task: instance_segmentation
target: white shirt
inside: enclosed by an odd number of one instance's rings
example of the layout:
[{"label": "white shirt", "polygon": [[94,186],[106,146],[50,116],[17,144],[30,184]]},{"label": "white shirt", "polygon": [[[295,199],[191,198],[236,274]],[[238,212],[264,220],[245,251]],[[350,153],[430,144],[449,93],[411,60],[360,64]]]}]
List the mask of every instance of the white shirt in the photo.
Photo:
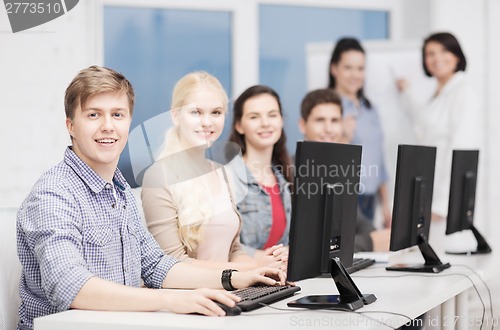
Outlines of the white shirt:
[{"label": "white shirt", "polygon": [[411,95],[411,91],[403,94],[404,100],[408,105],[416,138],[417,144],[437,147],[432,212],[443,216],[447,216],[452,156],[453,149],[481,149],[483,144],[484,112],[483,102],[467,82],[464,72],[459,71],[444,85],[439,94],[434,96],[422,106],[417,106]]}]

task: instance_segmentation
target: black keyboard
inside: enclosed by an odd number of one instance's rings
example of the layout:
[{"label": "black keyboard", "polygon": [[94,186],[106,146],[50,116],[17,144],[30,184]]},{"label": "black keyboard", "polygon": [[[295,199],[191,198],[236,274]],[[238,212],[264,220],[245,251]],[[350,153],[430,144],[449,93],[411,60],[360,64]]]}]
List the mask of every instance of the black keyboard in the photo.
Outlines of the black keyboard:
[{"label": "black keyboard", "polygon": [[364,258],[353,258],[353,263],[351,267],[346,268],[346,269],[349,274],[351,274],[357,271],[368,267],[369,266],[374,264],[375,262],[375,260],[374,259]]},{"label": "black keyboard", "polygon": [[266,304],[270,304],[274,302],[278,301],[291,296],[296,292],[301,290],[301,288],[297,286],[286,285],[284,286],[254,286],[247,288],[237,290],[233,292],[233,293],[241,298],[241,301],[236,304],[242,311],[250,311],[262,307],[261,303]]}]

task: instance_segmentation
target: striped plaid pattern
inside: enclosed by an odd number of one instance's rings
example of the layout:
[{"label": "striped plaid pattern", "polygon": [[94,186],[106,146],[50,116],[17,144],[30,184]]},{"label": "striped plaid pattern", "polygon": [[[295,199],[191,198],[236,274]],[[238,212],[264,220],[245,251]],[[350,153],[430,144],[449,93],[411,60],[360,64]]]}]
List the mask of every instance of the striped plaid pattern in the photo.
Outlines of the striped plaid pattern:
[{"label": "striped plaid pattern", "polygon": [[137,287],[141,286],[141,277],[147,287],[160,288],[168,270],[178,261],[165,255],[151,235],[143,227],[130,187],[117,168],[112,183],[107,182],[98,175],[69,148],[65,152],[64,160],[41,177],[19,209],[17,221],[17,235],[18,253],[23,269],[19,286],[21,299],[19,329],[32,329],[33,319],[40,316],[67,310],[81,288],[89,278],[96,276],[117,283]]}]

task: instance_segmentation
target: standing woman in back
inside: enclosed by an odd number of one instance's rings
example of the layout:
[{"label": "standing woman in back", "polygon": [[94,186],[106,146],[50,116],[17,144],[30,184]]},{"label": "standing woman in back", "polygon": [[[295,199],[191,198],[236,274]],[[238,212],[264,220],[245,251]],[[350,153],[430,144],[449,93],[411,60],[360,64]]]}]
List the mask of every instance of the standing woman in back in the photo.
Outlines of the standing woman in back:
[{"label": "standing woman in back", "polygon": [[373,222],[377,197],[382,206],[385,227],[390,227],[391,217],[387,187],[387,176],[384,158],[383,141],[383,133],[376,107],[370,102],[364,94],[363,89],[365,78],[365,52],[358,40],[351,38],[342,38],[337,43],[331,57],[329,72],[329,87],[335,90],[342,98],[342,106],[344,110],[345,136],[342,142],[363,145],[361,180],[361,189],[359,196],[359,209],[367,219]]},{"label": "standing woman in back", "polygon": [[422,50],[423,68],[426,75],[436,79],[437,87],[433,96],[423,106],[414,98],[407,82],[403,80],[398,80],[398,87],[403,93],[403,100],[409,111],[418,144],[436,146],[437,148],[432,209],[434,219],[441,219],[446,217],[447,213],[451,166],[453,149],[477,149],[481,147],[483,139],[481,131],[483,126],[482,105],[481,100],[467,80],[465,75],[466,59],[458,41],[451,33],[434,33],[424,40]]}]

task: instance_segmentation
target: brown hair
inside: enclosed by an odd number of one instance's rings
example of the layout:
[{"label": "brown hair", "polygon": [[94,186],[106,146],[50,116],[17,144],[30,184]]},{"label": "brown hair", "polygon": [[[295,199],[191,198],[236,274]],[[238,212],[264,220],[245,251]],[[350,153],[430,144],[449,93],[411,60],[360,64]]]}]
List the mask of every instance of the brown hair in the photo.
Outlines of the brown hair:
[{"label": "brown hair", "polygon": [[107,92],[114,92],[120,94],[122,93],[127,95],[129,102],[130,113],[133,114],[133,109],[135,100],[135,96],[133,88],[130,82],[120,73],[105,67],[94,65],[80,71],[74,78],[67,88],[65,94],[64,104],[65,108],[66,118],[73,119],[74,117],[75,111],[78,106],[83,106],[89,98],[100,93]]},{"label": "brown hair", "polygon": [[[278,94],[270,87],[262,85],[256,85],[251,87],[250,87],[241,94],[236,100],[233,105],[233,120],[230,138],[229,141],[236,143],[241,147],[242,153],[244,156],[246,152],[246,142],[244,137],[245,136],[236,131],[236,124],[240,122],[242,118],[244,109],[244,105],[247,100],[253,97],[264,94],[269,94],[275,98],[279,107],[280,115],[283,116],[283,112]],[[282,173],[288,182],[292,182],[291,161],[286,146],[286,135],[284,129],[282,129],[280,139],[274,144],[272,155],[272,164],[278,168]]]},{"label": "brown hair", "polygon": [[321,104],[334,104],[340,106],[341,114],[343,113],[342,102],[340,97],[334,90],[330,89],[317,89],[306,94],[302,101],[301,106],[301,117],[306,122],[314,107]]},{"label": "brown hair", "polygon": [[[342,57],[343,53],[350,51],[356,51],[360,52],[365,55],[365,51],[358,40],[354,38],[346,37],[338,40],[334,49],[330,60],[329,71],[329,79],[328,88],[335,89],[337,84],[336,79],[331,70],[332,65],[337,65],[340,61]],[[357,95],[358,99],[362,100],[369,109],[373,108],[372,107],[371,102],[367,98],[364,93],[363,87],[357,91]]]}]

